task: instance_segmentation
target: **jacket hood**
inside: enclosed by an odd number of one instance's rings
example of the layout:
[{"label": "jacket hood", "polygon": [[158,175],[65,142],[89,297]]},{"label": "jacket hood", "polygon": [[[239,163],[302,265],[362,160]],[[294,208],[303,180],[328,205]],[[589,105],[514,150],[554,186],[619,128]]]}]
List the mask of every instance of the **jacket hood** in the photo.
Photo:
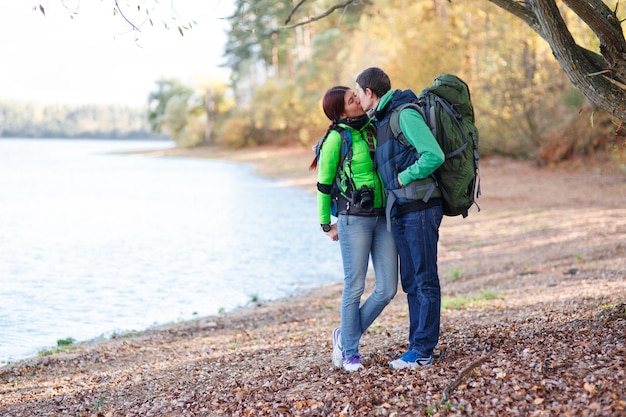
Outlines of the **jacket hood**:
[{"label": "jacket hood", "polygon": [[386,93],[381,99],[377,108],[375,115],[375,119],[380,121],[380,120],[384,119],[388,111],[401,105],[417,99],[417,97],[412,90],[401,90],[391,90]]}]

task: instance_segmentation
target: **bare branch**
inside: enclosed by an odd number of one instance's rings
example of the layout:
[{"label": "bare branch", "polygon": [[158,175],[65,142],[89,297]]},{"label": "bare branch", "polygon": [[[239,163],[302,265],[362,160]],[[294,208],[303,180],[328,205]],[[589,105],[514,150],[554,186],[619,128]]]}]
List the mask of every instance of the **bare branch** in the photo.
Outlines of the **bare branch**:
[{"label": "bare branch", "polygon": [[442,401],[444,402],[448,400],[452,391],[456,389],[460,384],[463,378],[468,375],[471,371],[479,365],[485,362],[494,353],[493,351],[488,354],[474,361],[460,372],[456,379],[451,383],[444,389]]},{"label": "bare branch", "polygon": [[[289,29],[305,25],[324,18],[329,15],[336,10],[342,8],[346,7],[355,2],[357,0],[348,0],[341,4],[334,5],[325,12],[317,16],[315,16],[305,21],[290,25],[286,26],[283,26],[283,29]],[[306,0],[301,0],[296,7],[300,7]],[[285,22],[289,21],[293,13],[291,13],[288,20]]]},{"label": "bare branch", "polygon": [[283,23],[284,25],[288,24],[291,19],[293,15],[307,0],[300,0],[294,7],[289,14],[286,19],[284,23]]},{"label": "bare branch", "polygon": [[511,0],[487,0],[504,10],[510,13],[524,21],[527,25],[541,36],[540,29],[538,22],[536,17],[528,5],[527,2]]},{"label": "bare branch", "polygon": [[132,23],[124,14],[119,5],[119,4],[118,0],[115,0],[115,7],[118,11],[122,17],[132,28],[134,30],[141,32],[139,28]]}]

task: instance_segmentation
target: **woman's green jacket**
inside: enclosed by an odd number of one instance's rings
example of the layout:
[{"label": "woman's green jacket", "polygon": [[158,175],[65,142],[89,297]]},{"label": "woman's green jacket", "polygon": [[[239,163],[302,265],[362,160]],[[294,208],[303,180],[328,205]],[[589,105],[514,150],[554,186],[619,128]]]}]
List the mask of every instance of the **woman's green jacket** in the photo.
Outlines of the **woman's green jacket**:
[{"label": "woman's green jacket", "polygon": [[[353,178],[355,189],[359,189],[364,185],[374,190],[374,208],[384,208],[386,202],[382,180],[375,169],[367,139],[372,134],[367,131],[369,123],[360,130],[356,130],[344,124],[338,124],[341,128],[346,130],[352,137],[352,160],[345,159],[343,169],[339,170],[341,181],[342,194],[345,195],[348,182],[345,177]],[[329,133],[321,148],[318,164],[318,183],[324,185],[333,185],[341,155],[342,136],[344,132],[333,129]],[[331,195],[323,193],[318,189],[317,195],[318,209],[319,224],[327,224],[331,222]],[[376,138],[371,136],[370,140],[375,147]]]}]

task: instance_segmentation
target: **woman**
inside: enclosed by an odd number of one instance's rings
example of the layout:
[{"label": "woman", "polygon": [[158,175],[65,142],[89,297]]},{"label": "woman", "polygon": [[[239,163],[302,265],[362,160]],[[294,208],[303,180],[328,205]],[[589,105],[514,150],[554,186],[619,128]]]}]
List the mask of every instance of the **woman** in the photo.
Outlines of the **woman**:
[{"label": "woman", "polygon": [[[363,368],[358,348],[361,336],[395,295],[397,290],[398,265],[396,249],[392,234],[387,230],[384,210],[385,200],[383,184],[373,164],[373,155],[376,141],[374,127],[362,109],[354,92],[347,87],[337,86],[326,91],[323,100],[323,111],[332,122],[318,146],[319,155],[312,161],[311,170],[319,167],[317,188],[318,216],[323,231],[331,240],[340,242],[344,273],[344,285],[341,307],[341,327],[333,330],[333,352],[332,357],[334,366],[349,371],[356,371]],[[365,302],[361,303],[370,256],[375,270],[375,289]],[[331,225],[331,211],[338,221]],[[342,146],[350,148],[342,151]]]}]

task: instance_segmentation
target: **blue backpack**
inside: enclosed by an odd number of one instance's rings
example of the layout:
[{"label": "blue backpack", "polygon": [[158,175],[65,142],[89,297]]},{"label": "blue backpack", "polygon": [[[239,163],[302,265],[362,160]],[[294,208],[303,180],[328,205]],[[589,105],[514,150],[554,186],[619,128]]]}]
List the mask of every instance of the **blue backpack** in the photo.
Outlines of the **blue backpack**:
[{"label": "blue backpack", "polygon": [[[341,145],[340,158],[331,191],[331,215],[338,218],[339,197],[347,198],[355,188],[355,186],[349,175],[342,176],[346,179],[345,187],[342,187],[342,177],[340,174],[340,170],[346,171],[346,166],[352,159],[352,136],[350,132],[336,125],[333,129],[340,133],[342,140]],[[317,159],[319,160],[322,144],[323,146],[324,137],[322,137],[313,148]]]}]

